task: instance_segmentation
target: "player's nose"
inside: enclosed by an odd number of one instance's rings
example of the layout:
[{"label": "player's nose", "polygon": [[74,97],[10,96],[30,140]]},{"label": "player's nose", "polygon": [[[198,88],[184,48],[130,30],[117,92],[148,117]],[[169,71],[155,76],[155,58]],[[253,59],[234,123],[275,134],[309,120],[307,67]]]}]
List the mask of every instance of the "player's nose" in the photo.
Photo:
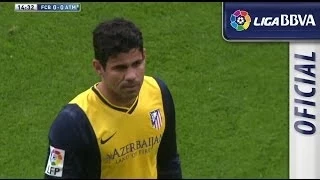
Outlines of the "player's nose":
[{"label": "player's nose", "polygon": [[135,74],[137,74],[135,69],[133,68],[128,68],[128,70],[126,72],[125,76],[125,80],[130,81],[132,81],[136,79],[137,75]]}]

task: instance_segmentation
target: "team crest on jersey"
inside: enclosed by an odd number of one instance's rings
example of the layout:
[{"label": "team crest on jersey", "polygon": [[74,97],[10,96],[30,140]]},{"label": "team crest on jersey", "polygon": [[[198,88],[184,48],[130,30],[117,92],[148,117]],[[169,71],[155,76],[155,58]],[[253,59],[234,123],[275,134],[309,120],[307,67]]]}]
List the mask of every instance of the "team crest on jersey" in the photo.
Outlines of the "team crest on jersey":
[{"label": "team crest on jersey", "polygon": [[47,166],[45,172],[48,175],[58,177],[62,177],[63,167],[64,162],[65,152],[64,150],[56,148],[52,146],[50,146],[50,153],[48,159]]},{"label": "team crest on jersey", "polygon": [[159,130],[161,128],[162,124],[162,119],[161,114],[159,109],[155,110],[151,112],[150,113],[151,123],[152,127]]}]

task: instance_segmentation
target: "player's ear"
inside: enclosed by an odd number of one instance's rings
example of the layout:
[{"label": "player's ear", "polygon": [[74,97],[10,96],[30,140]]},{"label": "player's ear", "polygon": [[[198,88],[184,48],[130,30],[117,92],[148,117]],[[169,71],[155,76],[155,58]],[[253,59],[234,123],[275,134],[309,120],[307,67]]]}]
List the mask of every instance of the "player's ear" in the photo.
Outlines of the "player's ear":
[{"label": "player's ear", "polygon": [[146,48],[143,48],[143,53],[142,56],[143,54],[143,59],[146,60]]},{"label": "player's ear", "polygon": [[98,60],[94,59],[93,60],[92,62],[94,69],[98,75],[102,75],[103,71],[103,68],[101,64]]}]

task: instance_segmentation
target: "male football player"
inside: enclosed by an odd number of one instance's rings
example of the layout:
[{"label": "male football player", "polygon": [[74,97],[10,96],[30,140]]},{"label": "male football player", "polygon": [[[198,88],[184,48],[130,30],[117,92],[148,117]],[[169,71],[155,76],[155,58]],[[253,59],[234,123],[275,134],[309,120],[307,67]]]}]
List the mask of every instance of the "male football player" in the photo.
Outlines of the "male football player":
[{"label": "male football player", "polygon": [[48,155],[46,161],[45,178],[88,178],[92,179],[103,178],[150,178],[154,179],[175,178],[181,179],[182,175],[179,155],[177,150],[176,135],[175,109],[173,99],[168,88],[164,82],[158,78],[145,75],[146,52],[143,46],[143,36],[138,27],[131,21],[121,18],[115,18],[99,24],[93,32],[93,45],[95,57],[92,65],[102,80],[78,95],[62,108],[50,127],[49,136]]}]

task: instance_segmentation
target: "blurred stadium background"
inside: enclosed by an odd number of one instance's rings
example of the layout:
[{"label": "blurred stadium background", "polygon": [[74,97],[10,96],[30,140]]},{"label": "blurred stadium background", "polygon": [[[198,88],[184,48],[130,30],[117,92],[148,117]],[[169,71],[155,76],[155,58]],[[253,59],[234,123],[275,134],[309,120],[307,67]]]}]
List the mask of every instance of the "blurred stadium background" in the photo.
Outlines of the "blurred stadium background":
[{"label": "blurred stadium background", "polygon": [[175,100],[179,149],[182,161],[183,174],[185,178],[288,178],[288,43],[232,43],[223,41],[221,27],[221,3],[116,3],[82,3],[82,11],[78,13],[14,13],[14,3],[0,3],[0,78],[0,113],[1,117],[0,142],[0,178],[43,178],[47,144],[47,135],[50,124],[62,106],[72,98],[98,81],[91,65],[93,55],[91,33],[96,24],[103,20],[118,16],[129,18],[138,24],[143,31],[147,53],[147,74],[161,77],[166,81],[171,90]]}]

